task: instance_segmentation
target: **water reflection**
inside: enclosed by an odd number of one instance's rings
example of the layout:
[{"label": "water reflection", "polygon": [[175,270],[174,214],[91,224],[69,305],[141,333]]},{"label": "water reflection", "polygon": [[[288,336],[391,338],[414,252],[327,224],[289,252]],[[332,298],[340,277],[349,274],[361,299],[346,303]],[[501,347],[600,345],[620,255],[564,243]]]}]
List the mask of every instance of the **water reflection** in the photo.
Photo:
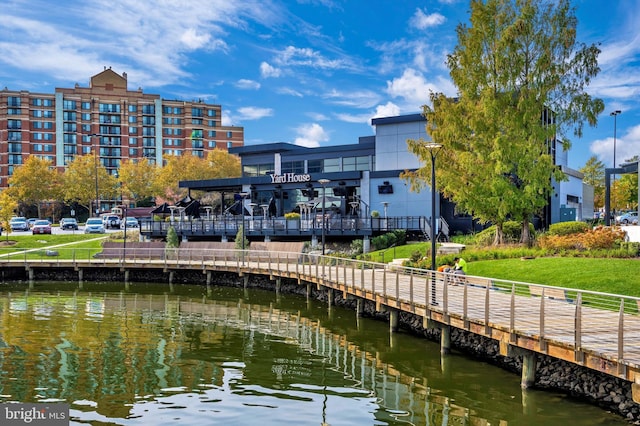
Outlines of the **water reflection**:
[{"label": "water reflection", "polygon": [[72,424],[156,425],[174,423],[188,424],[337,425],[385,424],[444,425],[621,425],[625,422],[594,407],[567,400],[561,396],[531,390],[522,393],[519,377],[455,354],[441,357],[439,345],[400,333],[390,336],[387,324],[356,317],[355,313],[289,295],[211,287],[173,286],[173,293],[165,293],[167,286],[131,284],[126,292],[124,286],[85,283],[82,290],[64,284],[38,284],[29,293],[16,286],[0,293],[0,401],[44,402],[63,401],[71,403]]}]

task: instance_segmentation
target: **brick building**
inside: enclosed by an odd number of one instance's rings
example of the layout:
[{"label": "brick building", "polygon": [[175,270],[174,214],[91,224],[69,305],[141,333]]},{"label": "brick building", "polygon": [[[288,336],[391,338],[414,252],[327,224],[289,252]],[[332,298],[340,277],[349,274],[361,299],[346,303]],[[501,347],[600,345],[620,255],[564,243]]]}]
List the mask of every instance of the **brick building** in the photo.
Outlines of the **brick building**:
[{"label": "brick building", "polygon": [[89,87],[57,88],[53,94],[36,93],[4,89],[0,91],[0,188],[4,188],[15,167],[21,166],[29,155],[37,155],[51,161],[54,166],[62,169],[78,155],[93,154],[97,147],[98,160],[111,174],[115,174],[123,160],[143,158],[152,163],[162,165],[163,154],[206,157],[207,153],[215,148],[225,149],[242,146],[244,142],[244,128],[221,125],[222,106],[199,101],[165,100],[158,95],[143,93],[141,87],[134,91],[128,90],[126,73],[120,75],[106,67],[102,72],[91,77]]}]

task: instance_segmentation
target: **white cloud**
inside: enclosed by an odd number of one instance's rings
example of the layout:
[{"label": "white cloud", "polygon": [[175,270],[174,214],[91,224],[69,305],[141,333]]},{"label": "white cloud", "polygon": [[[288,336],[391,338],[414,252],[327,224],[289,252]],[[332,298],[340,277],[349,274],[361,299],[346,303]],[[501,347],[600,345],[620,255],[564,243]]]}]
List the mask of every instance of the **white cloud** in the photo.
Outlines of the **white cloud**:
[{"label": "white cloud", "polygon": [[421,9],[416,9],[416,11],[409,21],[410,26],[419,30],[424,30],[424,29],[442,24],[446,21],[445,17],[439,13],[427,14]]},{"label": "white cloud", "polygon": [[249,107],[243,107],[238,109],[239,114],[237,117],[238,120],[257,120],[266,117],[273,116],[273,109],[269,108]]},{"label": "white cloud", "polygon": [[[184,32],[180,38],[181,42],[190,49],[195,50],[201,48],[209,44],[212,35],[204,33],[198,34],[196,28],[187,28]],[[223,45],[226,46],[226,43]]]},{"label": "white cloud", "polygon": [[359,108],[370,108],[379,102],[381,98],[379,94],[371,90],[357,90],[349,92],[341,92],[334,89],[323,96],[335,104],[345,106]]},{"label": "white cloud", "polygon": [[258,90],[261,86],[260,83],[253,80],[243,79],[239,79],[235,84],[236,87],[240,89],[254,90]]},{"label": "white cloud", "polygon": [[325,121],[329,120],[329,117],[324,114],[320,113],[312,112],[305,114],[315,121]]},{"label": "white cloud", "polygon": [[427,81],[423,74],[413,69],[409,68],[403,72],[402,76],[387,82],[387,87],[386,91],[392,98],[399,98],[403,100],[402,110],[411,110],[418,111],[422,105],[428,104],[430,100],[430,92],[436,93],[440,92],[450,96],[454,96],[456,92],[455,87],[448,79],[441,77],[436,78],[437,84],[431,83]]},{"label": "white cloud", "polygon": [[[620,164],[636,155],[640,155],[640,124],[632,127],[622,136],[617,135],[615,142],[615,150],[616,164]],[[591,153],[595,155],[604,163],[606,167],[613,167],[614,143],[614,138],[612,136],[607,138],[593,141],[590,145],[589,149]]]},{"label": "white cloud", "polygon": [[353,70],[359,68],[347,57],[339,59],[330,59],[325,57],[319,52],[310,48],[300,48],[293,46],[288,46],[278,53],[274,59],[275,63],[280,66],[289,67],[311,67],[316,69],[331,70]]},{"label": "white cloud", "polygon": [[281,70],[272,66],[268,63],[263,61],[260,65],[260,72],[262,77],[264,78],[268,78],[272,77],[276,78],[281,76]]},{"label": "white cloud", "polygon": [[300,92],[292,88],[287,87],[284,87],[276,89],[277,94],[283,94],[292,96],[297,97],[303,97],[304,95]]},{"label": "white cloud", "polygon": [[390,117],[400,115],[401,110],[397,105],[391,102],[387,102],[386,104],[377,106],[375,112],[373,116],[368,118],[373,118]]},{"label": "white cloud", "polygon": [[319,124],[315,123],[310,123],[308,124],[304,124],[298,127],[296,131],[299,136],[295,138],[294,144],[296,145],[308,147],[319,147],[321,142],[325,142],[329,140],[329,137],[326,131]]}]

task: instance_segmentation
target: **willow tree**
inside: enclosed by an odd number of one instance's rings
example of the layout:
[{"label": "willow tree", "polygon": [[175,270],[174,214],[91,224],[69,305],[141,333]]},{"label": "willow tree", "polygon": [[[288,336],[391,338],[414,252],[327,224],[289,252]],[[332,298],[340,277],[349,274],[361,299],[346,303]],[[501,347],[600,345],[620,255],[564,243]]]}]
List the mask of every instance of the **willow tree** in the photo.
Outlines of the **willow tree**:
[{"label": "willow tree", "polygon": [[[458,44],[446,60],[450,75],[459,93],[453,100],[439,93],[431,93],[431,106],[424,106],[428,133],[434,142],[442,145],[437,164],[438,186],[444,195],[482,221],[494,223],[497,228],[495,244],[503,243],[502,225],[507,219],[521,221],[523,243],[530,243],[529,219],[547,204],[552,189],[551,180],[564,180],[564,173],[554,164],[553,149],[568,149],[570,145],[567,133],[580,137],[585,120],[593,127],[597,122],[597,116],[604,108],[603,102],[590,96],[584,89],[599,71],[597,57],[600,51],[597,46],[578,43],[576,39],[577,18],[569,0],[472,0],[471,4],[470,25],[460,24],[457,28]],[[425,167],[407,175],[415,188],[430,180],[430,158],[421,141],[410,140],[409,149],[423,159]]]}]

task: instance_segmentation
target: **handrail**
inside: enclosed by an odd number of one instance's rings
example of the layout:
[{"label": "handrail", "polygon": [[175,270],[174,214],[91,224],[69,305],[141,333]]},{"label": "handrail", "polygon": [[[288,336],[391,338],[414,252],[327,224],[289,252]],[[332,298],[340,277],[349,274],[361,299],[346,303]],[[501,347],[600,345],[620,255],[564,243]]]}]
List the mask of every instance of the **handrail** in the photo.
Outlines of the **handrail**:
[{"label": "handrail", "polygon": [[[179,248],[169,252],[164,249],[141,249],[127,248],[126,253],[115,250],[92,257],[90,249],[74,248],[59,248],[59,256],[22,252],[12,256],[1,256],[8,251],[0,250],[0,267],[70,267],[79,268],[91,266],[129,268],[156,266],[160,268],[221,270],[290,277],[297,276],[299,280],[340,289],[394,308],[412,312],[434,312],[481,325],[485,328],[497,327],[539,343],[541,352],[550,343],[571,349],[567,353],[576,353],[576,358],[568,361],[580,362],[580,354],[588,353],[616,363],[619,369],[617,375],[623,377],[628,366],[640,371],[640,298],[615,294],[475,276],[460,277],[453,274],[366,260],[357,260],[310,253],[280,252],[228,249],[195,249]],[[432,289],[435,293],[437,305],[431,305]]]}]

